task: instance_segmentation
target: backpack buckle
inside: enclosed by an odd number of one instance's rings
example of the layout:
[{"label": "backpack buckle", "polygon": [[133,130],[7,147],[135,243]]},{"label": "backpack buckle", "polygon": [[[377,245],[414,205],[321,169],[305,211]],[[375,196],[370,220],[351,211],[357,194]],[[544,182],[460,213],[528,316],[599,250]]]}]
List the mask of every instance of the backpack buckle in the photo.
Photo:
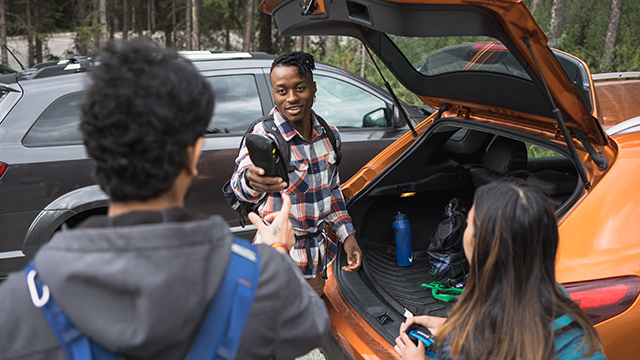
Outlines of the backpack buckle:
[{"label": "backpack buckle", "polygon": [[27,283],[32,302],[37,308],[41,308],[43,306],[48,302],[50,295],[49,289],[47,285],[42,285],[42,296],[40,297],[38,293],[38,286],[36,283],[35,278],[37,274],[36,270],[32,268],[27,275]]}]

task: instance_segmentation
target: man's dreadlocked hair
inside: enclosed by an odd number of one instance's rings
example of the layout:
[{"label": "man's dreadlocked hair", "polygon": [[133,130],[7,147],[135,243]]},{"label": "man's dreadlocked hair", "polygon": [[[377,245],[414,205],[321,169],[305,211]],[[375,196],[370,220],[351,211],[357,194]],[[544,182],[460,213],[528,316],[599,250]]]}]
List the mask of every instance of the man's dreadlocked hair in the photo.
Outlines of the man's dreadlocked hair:
[{"label": "man's dreadlocked hair", "polygon": [[315,62],[313,56],[304,52],[298,51],[284,54],[278,57],[272,62],[271,71],[277,66],[293,66],[297,67],[300,77],[304,78],[307,72],[310,72],[315,69]]}]

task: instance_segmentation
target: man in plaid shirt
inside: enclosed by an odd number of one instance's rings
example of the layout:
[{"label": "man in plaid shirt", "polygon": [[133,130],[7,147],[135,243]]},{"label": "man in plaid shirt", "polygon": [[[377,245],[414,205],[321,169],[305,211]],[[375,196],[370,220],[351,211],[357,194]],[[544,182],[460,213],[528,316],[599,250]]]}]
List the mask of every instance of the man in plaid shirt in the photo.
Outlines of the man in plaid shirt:
[{"label": "man in plaid shirt", "polygon": [[[290,217],[296,236],[296,243],[289,253],[316,292],[322,296],[326,275],[326,269],[336,257],[337,245],[327,237],[323,227],[329,226],[345,249],[348,264],[341,269],[354,272],[360,267],[362,254],[355,237],[351,219],[347,212],[341,190],[335,151],[324,129],[316,119],[317,115],[311,110],[317,89],[311,71],[315,69],[314,59],[309,53],[293,52],[275,58],[271,70],[271,84],[276,107],[271,112],[278,130],[290,146],[290,163],[296,170],[289,173],[289,183],[284,182],[282,178],[264,176],[264,170],[253,165],[244,142],[236,160],[238,167],[231,180],[231,185],[238,199],[255,203],[267,195],[266,202],[260,207],[260,213],[263,218],[281,208],[282,204],[281,192],[289,194],[292,204]],[[277,139],[261,123],[255,126],[252,133],[267,137],[277,143]],[[339,149],[340,135],[336,128],[331,126]],[[259,233],[254,241],[260,242]]]}]

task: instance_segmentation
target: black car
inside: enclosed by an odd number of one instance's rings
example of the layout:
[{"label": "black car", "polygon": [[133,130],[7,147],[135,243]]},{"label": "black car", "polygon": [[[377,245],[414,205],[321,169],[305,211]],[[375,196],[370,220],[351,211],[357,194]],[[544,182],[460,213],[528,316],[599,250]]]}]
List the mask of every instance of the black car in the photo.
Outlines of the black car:
[{"label": "black car", "polygon": [[[72,227],[93,214],[106,214],[109,199],[99,188],[92,176],[93,166],[85,151],[79,130],[79,108],[88,80],[85,72],[89,67],[89,60],[75,57],[58,63],[47,63],[17,74],[0,76],[0,278],[24,266],[42,244],[48,241],[54,232],[64,226]],[[269,113],[274,106],[269,81],[270,67],[274,56],[263,53],[236,53],[200,51],[183,53],[212,84],[215,94],[215,110],[206,135],[200,166],[200,176],[186,202],[188,208],[206,213],[222,215],[238,235],[250,236],[251,227],[240,227],[238,214],[229,207],[222,194],[221,187],[231,176],[242,136],[251,122]],[[372,158],[406,131],[406,126],[388,93],[372,83],[341,69],[318,63],[314,76],[318,90],[314,110],[329,122],[341,129],[343,160],[340,167],[341,180],[347,180]],[[426,110],[404,104],[406,111],[414,124],[425,119]]]}]

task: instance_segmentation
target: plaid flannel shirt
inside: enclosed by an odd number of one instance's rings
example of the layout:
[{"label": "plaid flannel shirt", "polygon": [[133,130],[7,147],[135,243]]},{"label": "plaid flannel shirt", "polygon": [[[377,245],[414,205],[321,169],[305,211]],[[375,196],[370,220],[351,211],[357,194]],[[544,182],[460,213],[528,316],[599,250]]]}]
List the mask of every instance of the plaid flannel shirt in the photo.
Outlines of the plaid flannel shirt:
[{"label": "plaid flannel shirt", "polygon": [[[351,219],[347,212],[340,186],[340,182],[336,160],[336,156],[330,141],[323,128],[316,119],[316,114],[312,113],[314,124],[311,143],[305,139],[274,109],[272,112],[275,123],[283,137],[290,145],[291,152],[290,161],[295,167],[295,171],[289,174],[289,187],[283,191],[290,196],[292,205],[289,217],[296,235],[305,235],[317,232],[323,223],[329,226],[342,243],[347,236],[355,232]],[[338,246],[322,232],[313,238],[298,240],[289,254],[300,268],[306,278],[313,278],[324,271],[335,258]],[[236,161],[238,167],[231,180],[231,185],[237,197],[244,201],[256,202],[268,195],[267,201],[259,208],[262,217],[282,209],[282,199],[279,193],[259,193],[247,186],[244,174],[252,163],[246,147],[243,142]],[[268,137],[277,143],[276,139],[261,125],[256,125],[252,133]],[[336,128],[330,125],[335,135],[338,148],[340,147],[340,136]],[[258,233],[254,242],[260,242]],[[309,263],[308,254],[311,254],[311,267]],[[304,246],[308,244],[308,251]]]}]

